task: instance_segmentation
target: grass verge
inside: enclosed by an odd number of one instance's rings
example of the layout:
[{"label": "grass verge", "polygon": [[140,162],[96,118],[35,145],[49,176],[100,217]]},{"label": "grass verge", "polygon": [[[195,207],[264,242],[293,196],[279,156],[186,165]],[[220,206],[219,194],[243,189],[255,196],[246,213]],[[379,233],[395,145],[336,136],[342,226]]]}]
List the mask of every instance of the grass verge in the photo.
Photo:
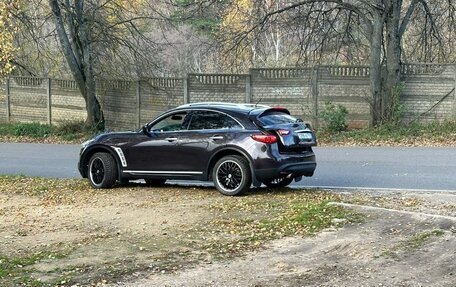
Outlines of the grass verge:
[{"label": "grass verge", "polygon": [[331,134],[327,133],[318,133],[319,144],[328,145],[341,145],[352,146],[356,145],[379,146],[455,146],[456,140],[456,121],[448,121],[441,123],[434,123],[425,125],[421,124],[413,124],[406,126],[383,125],[379,127],[348,131]]},{"label": "grass verge", "polygon": [[439,229],[434,229],[436,230],[427,231],[417,234],[406,240],[401,242],[395,246],[390,249],[383,252],[382,255],[388,257],[392,257],[394,258],[398,256],[398,254],[406,252],[410,252],[419,248],[425,244],[433,237],[438,237],[443,235],[445,233]]},{"label": "grass verge", "polygon": [[58,126],[52,126],[36,123],[0,123],[0,141],[25,142],[41,142],[70,143],[82,142],[85,139],[94,135],[96,131],[86,128],[83,121],[73,121],[69,122],[65,122]]}]

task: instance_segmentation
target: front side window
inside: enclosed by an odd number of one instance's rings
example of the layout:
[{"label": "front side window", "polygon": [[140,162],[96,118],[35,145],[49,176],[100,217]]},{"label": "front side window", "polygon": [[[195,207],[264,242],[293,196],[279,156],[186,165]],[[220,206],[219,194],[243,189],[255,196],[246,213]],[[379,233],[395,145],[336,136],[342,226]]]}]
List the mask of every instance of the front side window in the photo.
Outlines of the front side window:
[{"label": "front side window", "polygon": [[188,125],[188,121],[189,117],[187,112],[179,112],[168,116],[162,119],[161,120],[150,127],[150,131],[153,132],[162,132],[175,131],[186,130]]},{"label": "front side window", "polygon": [[221,113],[209,111],[194,111],[190,121],[189,130],[201,130],[224,129],[240,129],[243,127],[239,123],[232,118],[227,115]]}]

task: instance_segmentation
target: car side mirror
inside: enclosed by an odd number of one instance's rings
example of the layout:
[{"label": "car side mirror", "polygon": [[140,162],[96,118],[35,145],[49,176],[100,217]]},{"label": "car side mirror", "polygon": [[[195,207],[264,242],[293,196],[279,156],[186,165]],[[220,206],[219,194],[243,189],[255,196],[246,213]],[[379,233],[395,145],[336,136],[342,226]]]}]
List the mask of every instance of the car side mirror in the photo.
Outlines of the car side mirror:
[{"label": "car side mirror", "polygon": [[146,136],[150,136],[150,131],[149,133],[147,125],[145,125],[142,127],[142,131]]}]

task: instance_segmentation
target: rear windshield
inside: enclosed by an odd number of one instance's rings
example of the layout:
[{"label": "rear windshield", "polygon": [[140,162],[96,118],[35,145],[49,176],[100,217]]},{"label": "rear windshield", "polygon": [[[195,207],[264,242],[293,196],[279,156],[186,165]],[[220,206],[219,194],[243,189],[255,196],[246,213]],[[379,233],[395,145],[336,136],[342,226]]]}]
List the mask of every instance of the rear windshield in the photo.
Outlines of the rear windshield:
[{"label": "rear windshield", "polygon": [[266,126],[270,125],[287,124],[292,123],[296,123],[298,120],[294,117],[284,112],[278,111],[270,111],[260,116],[258,119],[262,124]]}]

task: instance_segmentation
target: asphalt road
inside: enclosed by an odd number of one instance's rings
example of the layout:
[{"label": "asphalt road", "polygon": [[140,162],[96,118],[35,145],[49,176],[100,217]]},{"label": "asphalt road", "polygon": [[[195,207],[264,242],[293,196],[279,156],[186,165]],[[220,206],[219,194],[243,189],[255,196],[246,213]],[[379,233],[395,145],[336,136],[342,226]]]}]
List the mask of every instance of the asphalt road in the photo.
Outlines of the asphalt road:
[{"label": "asphalt road", "polygon": [[[292,185],[299,186],[342,188],[384,188],[430,190],[447,190],[456,191],[456,148],[412,148],[348,147],[320,147],[314,149],[317,156],[317,169],[313,178],[306,178],[302,181]],[[0,143],[0,174],[21,174],[29,176],[38,176],[58,178],[78,178],[79,174],[76,167],[78,159],[79,145],[26,144],[22,143]]]}]

